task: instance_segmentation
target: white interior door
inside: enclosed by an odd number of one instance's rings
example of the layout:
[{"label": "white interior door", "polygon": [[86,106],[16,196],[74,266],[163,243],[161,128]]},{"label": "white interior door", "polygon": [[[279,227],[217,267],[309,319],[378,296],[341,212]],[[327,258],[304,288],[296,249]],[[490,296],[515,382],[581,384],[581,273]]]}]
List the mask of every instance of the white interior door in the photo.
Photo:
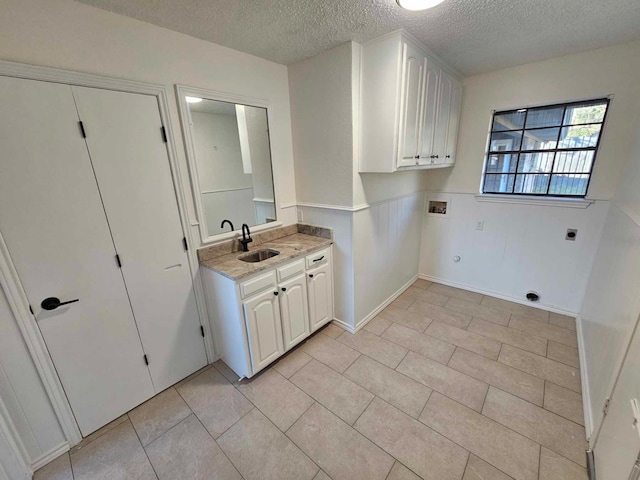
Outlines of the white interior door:
[{"label": "white interior door", "polygon": [[182,232],[166,146],[163,140],[157,100],[152,96],[81,87],[72,87],[79,114],[86,132],[86,139],[113,239],[122,263],[122,270],[156,391],[161,391],[205,365],[207,361],[193,289],[193,284]]},{"label": "white interior door", "polygon": [[280,284],[280,305],[283,331],[285,352],[309,336],[310,331],[307,292],[307,287],[304,273],[294,278]]},{"label": "white interior door", "polygon": [[[66,393],[81,431],[85,436],[153,395],[154,391],[120,270],[115,261],[115,251],[84,140],[81,133],[70,86],[0,76],[0,229]],[[46,297],[56,297],[63,301],[78,299],[78,302],[45,311],[40,304]]]}]

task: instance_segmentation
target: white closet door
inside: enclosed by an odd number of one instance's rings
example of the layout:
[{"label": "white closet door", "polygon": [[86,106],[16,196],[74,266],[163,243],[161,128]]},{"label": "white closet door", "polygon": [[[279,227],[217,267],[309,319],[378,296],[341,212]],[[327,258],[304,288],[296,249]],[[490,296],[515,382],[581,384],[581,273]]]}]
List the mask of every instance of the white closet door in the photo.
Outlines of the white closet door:
[{"label": "white closet door", "polygon": [[[115,252],[84,141],[80,132],[77,114],[70,86],[58,84],[0,77],[0,230],[32,307],[39,326],[83,435],[87,435],[153,395],[154,391],[130,307],[121,273],[115,261]],[[46,297],[58,297],[62,302],[79,298],[78,302],[47,311],[40,307]]]},{"label": "white closet door", "polygon": [[161,122],[156,98],[152,96],[81,87],[72,87],[79,114],[85,129],[88,148],[116,248],[122,262],[122,270],[156,391],[161,391],[205,365],[207,361],[193,289],[191,273],[183,243],[183,236],[166,147],[161,134]]}]

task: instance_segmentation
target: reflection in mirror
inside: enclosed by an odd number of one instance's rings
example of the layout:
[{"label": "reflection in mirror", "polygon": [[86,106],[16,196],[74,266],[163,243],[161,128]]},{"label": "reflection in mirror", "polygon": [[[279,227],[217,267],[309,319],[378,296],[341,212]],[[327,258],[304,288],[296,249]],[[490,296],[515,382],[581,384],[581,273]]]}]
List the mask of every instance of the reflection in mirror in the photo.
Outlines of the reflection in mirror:
[{"label": "reflection in mirror", "polygon": [[275,221],[276,217],[267,112],[265,108],[186,96],[194,152],[199,186],[208,235],[213,236],[230,230],[228,224],[223,229],[221,223],[228,218],[238,231],[243,223],[253,226]]}]

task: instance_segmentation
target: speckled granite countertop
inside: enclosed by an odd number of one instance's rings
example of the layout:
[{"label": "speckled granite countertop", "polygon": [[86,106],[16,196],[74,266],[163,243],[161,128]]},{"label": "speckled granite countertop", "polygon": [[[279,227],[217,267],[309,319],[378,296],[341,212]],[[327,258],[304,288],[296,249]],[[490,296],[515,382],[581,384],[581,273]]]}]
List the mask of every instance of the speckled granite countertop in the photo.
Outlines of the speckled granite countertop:
[{"label": "speckled granite countertop", "polygon": [[[325,236],[317,236],[301,233],[294,233],[255,245],[254,243],[249,244],[249,252],[238,251],[206,259],[202,258],[207,255],[201,255],[200,264],[233,280],[239,280],[259,272],[287,262],[293,258],[300,257],[332,244],[333,240]],[[280,254],[260,262],[253,263],[241,261],[238,257],[261,249],[276,249]]]}]

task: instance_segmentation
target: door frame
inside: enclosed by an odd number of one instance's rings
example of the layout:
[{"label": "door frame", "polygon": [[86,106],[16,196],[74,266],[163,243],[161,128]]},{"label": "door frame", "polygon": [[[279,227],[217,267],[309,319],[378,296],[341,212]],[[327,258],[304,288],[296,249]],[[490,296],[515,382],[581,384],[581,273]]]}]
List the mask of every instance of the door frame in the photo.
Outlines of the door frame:
[{"label": "door frame", "polygon": [[[167,89],[162,85],[141,82],[54,68],[31,65],[0,60],[0,76],[10,77],[95,88],[138,94],[152,95],[156,97],[162,124],[166,131],[167,140],[166,145],[170,169],[179,212],[181,227],[189,247],[187,252],[200,323],[205,330],[204,343],[208,362],[212,363],[217,357],[207,313],[203,286],[199,271],[199,263],[190,225],[182,173],[179,166],[175,138],[170,116]],[[30,313],[28,300],[8,251],[7,246],[0,231],[0,284],[5,292],[9,305],[18,325],[65,436],[70,446],[76,445],[83,439],[47,348],[34,316]]]}]

